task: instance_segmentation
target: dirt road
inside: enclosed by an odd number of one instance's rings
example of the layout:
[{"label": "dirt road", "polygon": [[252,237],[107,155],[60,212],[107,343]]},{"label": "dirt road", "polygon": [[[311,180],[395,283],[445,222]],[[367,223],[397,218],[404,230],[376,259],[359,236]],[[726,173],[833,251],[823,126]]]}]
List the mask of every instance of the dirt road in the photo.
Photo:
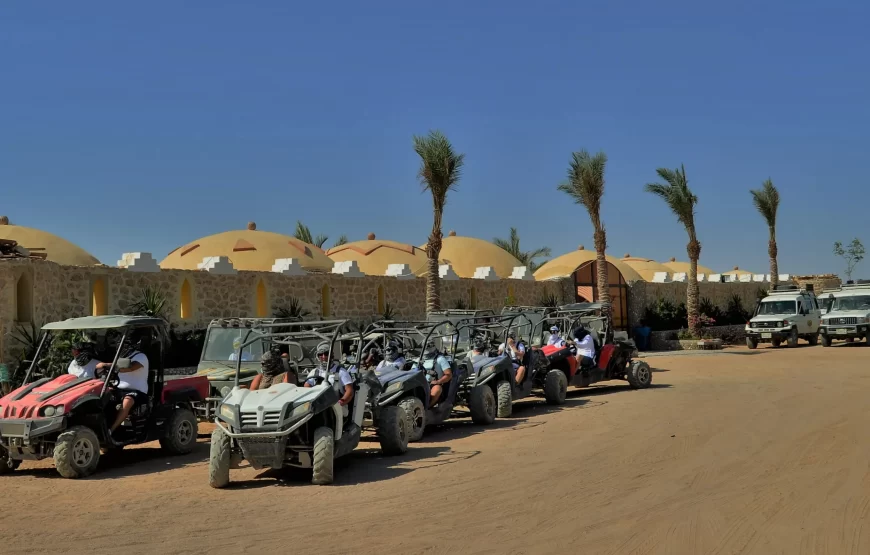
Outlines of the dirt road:
[{"label": "dirt road", "polygon": [[653,390],[635,391],[619,385],[570,392],[568,405],[553,411],[537,400],[520,403],[515,416],[486,429],[461,421],[432,434],[401,458],[383,458],[370,441],[336,470],[337,484],[328,488],[308,485],[303,474],[234,470],[234,487],[219,491],[207,487],[207,437],[188,458],[165,458],[152,446],[126,451],[88,480],[74,481],[58,478],[49,464],[26,464],[14,475],[0,478],[5,504],[1,553],[308,553],[327,554],[410,553],[759,554],[868,554],[870,543],[870,347],[763,349],[732,354],[648,358],[656,371]]}]

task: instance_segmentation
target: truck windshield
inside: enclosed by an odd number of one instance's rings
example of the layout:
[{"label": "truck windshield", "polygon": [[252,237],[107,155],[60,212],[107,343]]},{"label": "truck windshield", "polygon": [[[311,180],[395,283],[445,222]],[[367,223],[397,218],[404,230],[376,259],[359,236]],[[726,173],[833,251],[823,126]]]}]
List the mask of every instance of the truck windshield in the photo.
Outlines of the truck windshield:
[{"label": "truck windshield", "polygon": [[772,301],[762,301],[758,310],[758,315],[770,315],[793,314],[797,314],[797,304],[795,300],[774,300]]},{"label": "truck windshield", "polygon": [[836,298],[833,306],[833,310],[870,310],[870,295],[862,295],[860,296],[847,296]]},{"label": "truck windshield", "polygon": [[[203,360],[210,361],[229,361],[236,360],[236,349],[233,342],[243,342],[246,336],[251,340],[259,333],[255,331],[248,335],[249,329],[245,328],[221,328],[217,327],[209,329],[207,337]],[[263,353],[263,347],[262,342],[256,342],[244,348],[242,355],[242,361],[258,361]]]}]

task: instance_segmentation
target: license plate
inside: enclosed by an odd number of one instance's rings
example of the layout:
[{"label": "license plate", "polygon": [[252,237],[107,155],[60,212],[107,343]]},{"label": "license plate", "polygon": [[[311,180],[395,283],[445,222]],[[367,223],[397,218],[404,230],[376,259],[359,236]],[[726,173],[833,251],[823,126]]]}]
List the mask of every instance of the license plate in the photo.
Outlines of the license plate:
[{"label": "license plate", "polygon": [[772,336],[772,334],[770,333],[762,333],[761,336],[762,339],[770,339]]},{"label": "license plate", "polygon": [[12,436],[16,436],[20,437],[24,435],[25,427],[25,423],[4,423],[0,429],[0,435],[7,437]]},{"label": "license plate", "polygon": [[845,335],[849,332],[848,331],[847,329],[838,329],[834,332],[837,334],[841,335]]}]

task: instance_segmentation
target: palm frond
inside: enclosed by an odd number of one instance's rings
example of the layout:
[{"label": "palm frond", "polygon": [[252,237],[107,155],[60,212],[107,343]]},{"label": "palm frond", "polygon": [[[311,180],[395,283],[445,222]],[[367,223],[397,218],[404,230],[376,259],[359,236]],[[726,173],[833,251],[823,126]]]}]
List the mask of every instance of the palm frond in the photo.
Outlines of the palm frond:
[{"label": "palm frond", "polygon": [[689,188],[684,167],[673,170],[662,168],[657,169],[657,173],[667,184],[655,183],[650,183],[645,186],[646,191],[662,199],[669,207],[683,225],[689,230],[694,231],[694,209],[698,199]]},{"label": "palm frond", "polygon": [[766,221],[769,227],[775,227],[777,214],[780,198],[778,191],[769,178],[762,185],[761,189],[750,191],[753,198],[753,203],[758,211]]},{"label": "palm frond", "polygon": [[552,250],[548,247],[542,247],[529,251],[523,251],[520,246],[520,239],[517,229],[512,227],[510,231],[508,239],[498,238],[494,238],[492,242],[510,254],[522,264],[528,267],[532,271],[541,265],[534,262],[534,259],[545,256],[550,256]]},{"label": "palm frond", "polygon": [[414,149],[421,159],[421,163],[418,176],[424,191],[429,190],[433,197],[433,204],[436,210],[441,210],[446,202],[446,197],[448,192],[455,189],[461,177],[462,168],[464,164],[464,154],[456,153],[452,145],[445,135],[439,131],[433,130],[425,136],[413,136]]},{"label": "palm frond", "polygon": [[309,244],[313,244],[313,239],[309,228],[304,224],[300,221],[297,221],[296,228],[293,236],[297,239],[301,241]]},{"label": "palm frond", "polygon": [[310,243],[320,248],[323,248],[323,245],[327,242],[328,238],[326,235],[320,234],[315,237],[314,237],[312,242]]},{"label": "palm frond", "polygon": [[336,247],[347,244],[349,241],[347,236],[345,235],[341,235],[335,242],[333,246],[334,247]]},{"label": "palm frond", "polygon": [[568,169],[567,182],[558,186],[558,190],[566,193],[578,204],[584,206],[592,218],[598,220],[600,213],[601,200],[605,191],[605,181],[604,176],[607,159],[606,155],[603,151],[591,156],[585,149],[572,154],[572,158]]}]

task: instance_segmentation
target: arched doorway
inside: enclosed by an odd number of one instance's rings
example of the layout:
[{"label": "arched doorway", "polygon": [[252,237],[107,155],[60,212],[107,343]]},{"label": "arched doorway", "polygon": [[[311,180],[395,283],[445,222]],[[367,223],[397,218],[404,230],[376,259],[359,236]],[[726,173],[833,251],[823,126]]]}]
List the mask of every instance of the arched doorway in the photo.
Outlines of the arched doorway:
[{"label": "arched doorway", "polygon": [[186,320],[193,318],[193,310],[192,287],[188,279],[184,279],[180,291],[180,315],[181,319]]},{"label": "arched doorway", "polygon": [[91,289],[91,312],[93,316],[102,316],[108,314],[108,290],[105,276],[95,276],[92,282]]},{"label": "arched doorway", "polygon": [[33,322],[33,286],[31,277],[28,272],[23,272],[19,277],[16,283],[16,321],[21,322]]},{"label": "arched doorway", "polygon": [[256,316],[259,318],[264,318],[269,315],[267,290],[264,281],[260,279],[256,288]]},{"label": "arched doorway", "polygon": [[[617,268],[608,262],[608,288],[611,299],[613,312],[612,316],[614,329],[625,331],[628,327],[628,285],[622,275]],[[574,272],[575,302],[599,302],[599,298],[597,284],[597,261],[592,261],[583,265]]]},{"label": "arched doorway", "polygon": [[321,290],[321,316],[328,319],[331,315],[331,310],[330,289],[328,284],[324,284]]},{"label": "arched doorway", "polygon": [[384,286],[380,285],[377,290],[377,311],[378,315],[382,315],[386,309],[385,295]]}]

